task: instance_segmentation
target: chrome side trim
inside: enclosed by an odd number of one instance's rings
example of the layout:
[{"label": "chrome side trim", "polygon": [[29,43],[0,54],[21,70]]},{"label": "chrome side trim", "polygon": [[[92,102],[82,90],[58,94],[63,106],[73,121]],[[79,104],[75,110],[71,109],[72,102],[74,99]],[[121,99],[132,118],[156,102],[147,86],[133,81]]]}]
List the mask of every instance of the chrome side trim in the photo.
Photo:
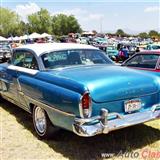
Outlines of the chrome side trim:
[{"label": "chrome side trim", "polygon": [[45,108],[49,108],[55,111],[56,112],[57,112],[66,116],[76,117],[75,116],[75,114],[71,113],[65,112],[54,107],[55,106],[50,106],[42,102],[36,100],[28,96],[24,95],[25,97],[28,101],[29,102],[34,104],[40,106],[45,109]]},{"label": "chrome side trim", "polygon": [[8,84],[13,84],[13,82],[3,78],[0,78],[0,80]]},{"label": "chrome side trim", "polygon": [[21,72],[27,73],[32,75],[36,75],[39,71],[40,70],[36,70],[22,67],[11,65],[9,65],[8,68],[9,69]]},{"label": "chrome side trim", "polygon": [[[134,125],[157,119],[160,119],[160,104],[156,104],[151,107],[150,110],[145,110],[147,111],[141,112],[132,113],[125,115],[121,115],[118,113],[109,113],[108,115],[108,110],[104,109],[101,109],[100,115],[94,117],[88,118],[75,118],[74,124],[72,125],[73,129],[73,132],[80,136],[87,137],[93,136],[99,134],[106,134],[111,131],[123,128]],[[115,118],[110,120],[108,119],[112,116],[115,116]]]}]

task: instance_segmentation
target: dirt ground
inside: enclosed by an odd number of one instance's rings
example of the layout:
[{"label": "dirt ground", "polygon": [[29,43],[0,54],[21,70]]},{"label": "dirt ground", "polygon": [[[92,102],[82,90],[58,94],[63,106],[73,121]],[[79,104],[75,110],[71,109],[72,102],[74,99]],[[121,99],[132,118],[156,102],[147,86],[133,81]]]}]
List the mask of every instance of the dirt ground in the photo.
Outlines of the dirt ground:
[{"label": "dirt ground", "polygon": [[[66,159],[75,160],[84,160],[105,159],[104,153],[107,154],[111,154],[110,159],[131,159],[131,157],[127,157],[124,153],[128,152],[131,153],[138,153],[140,157],[145,149],[149,151],[154,152],[160,151],[160,120],[158,120],[135,126],[123,129],[110,133],[107,135],[100,135],[90,138],[83,138],[76,135],[70,132],[63,130],[59,131],[57,135],[50,140],[39,140],[36,136],[32,123],[32,119],[30,115],[26,112],[21,109],[10,103],[6,101],[0,104],[0,131],[1,135],[0,154],[1,160],[68,160]],[[156,159],[158,158],[149,157],[148,155],[147,159]],[[118,154],[123,152],[123,156]],[[143,158],[142,156],[137,159]]]}]

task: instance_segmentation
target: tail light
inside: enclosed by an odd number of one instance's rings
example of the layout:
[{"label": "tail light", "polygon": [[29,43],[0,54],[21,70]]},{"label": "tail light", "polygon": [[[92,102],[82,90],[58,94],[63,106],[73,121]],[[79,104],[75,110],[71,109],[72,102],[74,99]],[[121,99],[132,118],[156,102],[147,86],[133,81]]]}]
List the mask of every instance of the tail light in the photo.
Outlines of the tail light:
[{"label": "tail light", "polygon": [[80,116],[84,118],[90,117],[91,115],[91,108],[92,110],[91,106],[92,108],[91,103],[91,98],[88,92],[86,92],[82,97],[80,103],[79,107],[80,105]]}]

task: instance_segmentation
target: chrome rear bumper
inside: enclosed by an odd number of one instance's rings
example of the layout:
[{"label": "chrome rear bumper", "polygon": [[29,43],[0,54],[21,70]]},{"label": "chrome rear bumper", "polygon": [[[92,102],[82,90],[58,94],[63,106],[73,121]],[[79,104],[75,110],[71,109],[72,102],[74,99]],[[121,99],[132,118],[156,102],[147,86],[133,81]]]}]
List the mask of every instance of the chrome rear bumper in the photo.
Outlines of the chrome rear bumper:
[{"label": "chrome rear bumper", "polygon": [[[143,112],[138,112],[125,115],[121,115],[118,113],[107,113],[109,112],[105,109],[101,109],[100,115],[94,117],[88,118],[75,118],[75,120],[73,126],[73,130],[77,135],[85,137],[90,137],[99,134],[106,134],[111,131],[123,128],[134,125],[142,123],[156,119],[160,118],[160,104],[158,104],[153,106],[152,105],[151,109]],[[115,118],[111,120],[107,120],[111,118],[112,117],[114,117]]]}]

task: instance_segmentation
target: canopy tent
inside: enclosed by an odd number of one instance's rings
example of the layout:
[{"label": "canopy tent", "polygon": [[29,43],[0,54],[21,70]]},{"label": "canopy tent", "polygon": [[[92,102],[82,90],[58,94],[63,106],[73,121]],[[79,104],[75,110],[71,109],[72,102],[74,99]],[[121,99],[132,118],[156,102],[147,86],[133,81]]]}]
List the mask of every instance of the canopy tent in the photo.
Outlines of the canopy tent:
[{"label": "canopy tent", "polygon": [[30,40],[31,39],[37,38],[41,38],[43,37],[39,34],[35,32],[29,35]]},{"label": "canopy tent", "polygon": [[14,37],[10,37],[7,39],[5,38],[0,36],[0,41],[17,41],[31,39],[36,39],[48,37],[52,37],[52,35],[46,33],[40,34],[35,32],[29,35],[26,34],[22,36],[18,37],[19,36]]},{"label": "canopy tent", "polygon": [[20,39],[23,40],[29,39],[29,35],[25,34],[26,35],[20,36]]},{"label": "canopy tent", "polygon": [[7,39],[1,36],[0,37],[0,41],[9,41]]},{"label": "canopy tent", "polygon": [[9,41],[13,41],[13,37],[10,37],[6,39]]},{"label": "canopy tent", "polygon": [[44,33],[42,34],[41,35],[42,38],[48,37],[51,37],[52,35],[46,33]]},{"label": "canopy tent", "polygon": [[11,37],[7,38],[7,41],[19,41],[20,39],[21,38],[17,36],[15,37]]},{"label": "canopy tent", "polygon": [[88,31],[84,32],[83,31],[82,35],[94,35],[94,33],[92,32],[86,32]]},{"label": "canopy tent", "polygon": [[13,37],[13,41],[19,41],[20,39],[20,37],[16,36],[17,37]]}]

